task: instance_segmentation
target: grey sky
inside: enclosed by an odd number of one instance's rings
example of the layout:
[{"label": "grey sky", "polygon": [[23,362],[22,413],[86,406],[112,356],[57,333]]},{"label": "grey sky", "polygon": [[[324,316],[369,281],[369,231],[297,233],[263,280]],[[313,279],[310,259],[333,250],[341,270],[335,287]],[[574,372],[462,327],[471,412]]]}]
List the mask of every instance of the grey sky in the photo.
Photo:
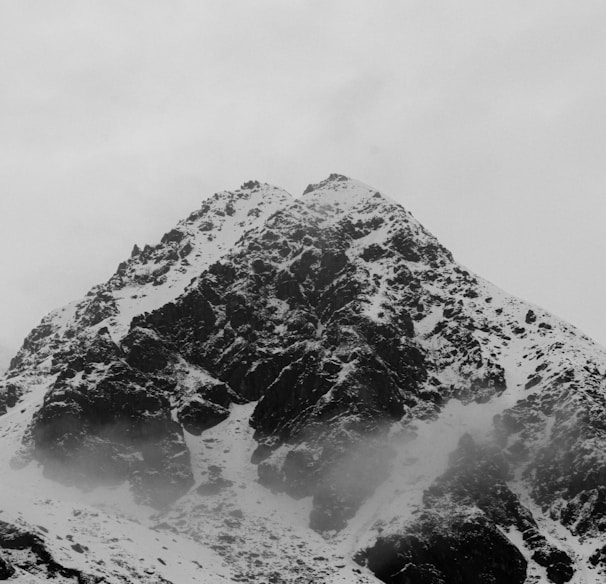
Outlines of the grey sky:
[{"label": "grey sky", "polygon": [[405,204],[468,267],[507,290],[554,311],[606,345],[605,217],[606,141],[606,5],[602,1],[462,2],[327,0],[173,1],[0,0],[0,295],[0,345],[14,349],[45,312],[84,294],[90,286],[106,279],[135,243],[153,242],[208,195],[254,178],[281,186],[295,194],[332,172],[347,174],[379,188]]}]

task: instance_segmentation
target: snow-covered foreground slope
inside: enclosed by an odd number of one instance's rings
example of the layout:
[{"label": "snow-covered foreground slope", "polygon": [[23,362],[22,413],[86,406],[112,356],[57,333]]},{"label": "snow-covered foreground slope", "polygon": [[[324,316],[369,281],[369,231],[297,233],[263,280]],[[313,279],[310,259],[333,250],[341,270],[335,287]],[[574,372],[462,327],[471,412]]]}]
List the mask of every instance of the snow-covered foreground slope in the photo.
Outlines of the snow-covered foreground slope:
[{"label": "snow-covered foreground slope", "polygon": [[[29,336],[2,384],[3,415],[0,419],[0,460],[5,528],[0,523],[0,547],[19,578],[120,582],[349,582],[507,584],[538,582],[602,583],[606,564],[606,431],[606,352],[575,328],[534,306],[512,297],[465,269],[404,209],[371,187],[339,175],[332,175],[294,200],[280,189],[251,181],[236,191],[217,194],[152,247],[136,250],[107,283],[97,287],[86,298],[52,313]],[[26,547],[16,548],[17,530],[16,525],[32,534]]]}]

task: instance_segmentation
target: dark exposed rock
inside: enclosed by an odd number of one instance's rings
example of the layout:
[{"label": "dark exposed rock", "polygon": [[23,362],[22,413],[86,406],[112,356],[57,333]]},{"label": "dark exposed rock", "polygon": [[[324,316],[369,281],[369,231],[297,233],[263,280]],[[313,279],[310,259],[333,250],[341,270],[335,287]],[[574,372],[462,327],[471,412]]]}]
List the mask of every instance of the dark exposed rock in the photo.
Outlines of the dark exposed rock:
[{"label": "dark exposed rock", "polygon": [[190,242],[186,242],[179,250],[179,257],[184,258],[185,258],[189,255],[190,255],[193,250],[193,247]]},{"label": "dark exposed rock", "polygon": [[409,233],[403,232],[399,232],[398,234],[394,235],[390,241],[390,245],[408,261],[417,262],[421,259],[421,257],[416,249],[416,243]]},{"label": "dark exposed rock", "polygon": [[326,322],[344,307],[358,298],[361,292],[361,285],[356,281],[343,278],[333,283],[319,294],[317,301],[316,309],[319,317],[322,322]]},{"label": "dark exposed rock", "polygon": [[379,538],[374,545],[358,554],[354,559],[359,563],[367,566],[382,581],[389,584],[487,584],[523,584],[526,579],[527,563],[523,556],[495,526],[481,516],[465,514],[447,514],[426,512],[403,534]]},{"label": "dark exposed rock", "polygon": [[186,431],[197,436],[207,429],[219,424],[229,416],[229,409],[216,403],[198,398],[193,398],[185,403],[177,412],[178,419]]},{"label": "dark exposed rock", "polygon": [[238,394],[247,400],[256,400],[260,399],[282,371],[290,362],[298,350],[294,350],[285,352],[277,352],[274,354],[261,354],[262,358],[257,361],[252,363],[243,376],[240,383],[236,387]]},{"label": "dark exposed rock", "polygon": [[314,275],[315,271],[312,267],[317,266],[319,259],[319,253],[315,250],[307,250],[301,255],[302,256],[290,265],[290,270],[297,280],[299,282],[304,282],[306,278]]},{"label": "dark exposed rock", "polygon": [[189,328],[188,332],[200,339],[211,333],[210,330],[216,321],[216,316],[210,303],[199,291],[192,291],[191,293],[184,296],[180,302],[172,302],[165,304],[162,308],[147,316],[133,319],[131,327],[137,326],[144,321],[149,324],[156,327],[160,333],[170,330],[171,327],[181,320],[186,320]]},{"label": "dark exposed rock", "polygon": [[507,529],[513,527],[520,532],[526,545],[533,552],[532,559],[540,565],[546,568],[549,579],[556,584],[562,584],[569,581],[574,574],[573,561],[565,552],[550,544],[542,534],[531,512],[519,502],[517,497],[506,484],[510,474],[509,465],[499,451],[478,446],[469,435],[464,435],[457,450],[453,453],[448,471],[438,478],[424,494],[424,503],[429,508],[439,508],[443,501],[457,504],[462,508],[479,508],[495,526]]},{"label": "dark exposed rock", "polygon": [[114,297],[101,287],[78,315],[82,326],[94,326],[106,319],[117,314],[117,308]]},{"label": "dark exposed rock", "polygon": [[603,569],[606,568],[606,545],[596,549],[589,559],[590,564],[595,567],[599,567]]},{"label": "dark exposed rock", "polygon": [[198,229],[202,232],[209,232],[213,230],[215,226],[213,222],[211,221],[205,221],[200,223]]},{"label": "dark exposed rock", "polygon": [[263,260],[258,258],[252,261],[251,266],[252,268],[255,273],[261,273],[272,270],[271,269],[271,265],[270,264],[266,264]]},{"label": "dark exposed rock", "polygon": [[534,311],[535,310],[529,310],[526,314],[526,319],[525,317],[526,324],[531,324],[537,320],[537,316]]},{"label": "dark exposed rock", "polygon": [[361,255],[362,259],[368,262],[373,262],[379,259],[385,255],[386,251],[383,247],[378,244],[374,243],[364,249]]},{"label": "dark exposed rock", "polygon": [[250,180],[242,184],[240,188],[243,190],[250,190],[261,187],[259,181],[254,180]]},{"label": "dark exposed rock", "polygon": [[117,276],[123,276],[125,275],[127,270],[128,264],[126,261],[119,263],[116,273]]},{"label": "dark exposed rock", "polygon": [[[150,380],[124,363],[116,363],[110,367],[100,380],[88,387],[73,387],[59,380],[45,399],[44,405],[35,415],[32,421],[31,435],[36,457],[45,464],[46,473],[55,479],[84,485],[97,482],[118,482],[134,476],[138,495],[143,500],[159,506],[187,490],[192,480],[188,454],[179,425],[172,420],[169,401],[159,379],[156,386],[148,384]],[[141,457],[133,456],[138,451]]]},{"label": "dark exposed rock", "polygon": [[302,302],[304,298],[298,280],[288,273],[286,272],[282,272],[277,275],[275,286],[276,290],[276,297],[281,300],[286,300],[294,306]]},{"label": "dark exposed rock", "polygon": [[[594,446],[604,443],[603,433],[606,428],[604,417],[606,404],[603,392],[593,390],[600,387],[601,381],[583,370],[585,396],[581,393],[578,376],[571,370],[565,370],[560,374],[545,381],[542,393],[535,398],[534,410],[553,418],[548,441],[540,443],[526,470],[526,475],[531,483],[535,500],[554,517],[558,518],[577,535],[601,534],[606,528],[606,473],[601,452]],[[533,436],[525,430],[527,437]]]},{"label": "dark exposed rock", "polygon": [[345,253],[339,252],[327,251],[321,256],[320,263],[320,269],[318,275],[318,286],[324,286],[333,281],[337,276],[345,267],[348,263],[348,259]]},{"label": "dark exposed rock", "polygon": [[225,408],[229,408],[232,403],[239,404],[245,403],[245,400],[237,393],[232,390],[227,384],[219,382],[209,384],[202,384],[196,388],[196,394],[204,399],[219,405]]},{"label": "dark exposed rock", "polygon": [[6,580],[10,578],[15,573],[15,569],[8,559],[2,554],[0,554],[0,580]]},{"label": "dark exposed rock", "polygon": [[573,562],[565,552],[554,547],[540,532],[537,524],[529,510],[522,505],[506,483],[509,476],[508,464],[498,450],[491,450],[477,445],[469,435],[462,438],[458,449],[453,453],[448,471],[438,478],[424,494],[424,511],[401,533],[380,537],[374,545],[358,554],[357,561],[364,563],[383,581],[388,583],[423,582],[434,583],[459,582],[463,583],[476,582],[524,582],[526,577],[526,562],[521,553],[500,532],[514,527],[521,533],[526,546],[532,551],[532,559],[546,569],[549,580],[557,584],[568,582],[574,574]]},{"label": "dark exposed rock", "polygon": [[255,410],[251,419],[251,425],[256,429],[259,436],[273,434],[285,436],[290,434],[289,428],[292,424],[292,419],[312,405],[323,395],[327,393],[332,386],[331,381],[318,370],[319,355],[313,353],[309,353],[296,360],[281,371],[279,375],[265,391]]},{"label": "dark exposed rock", "polygon": [[537,385],[542,381],[542,379],[540,375],[535,375],[531,377],[525,385],[525,389],[527,390],[532,388]]},{"label": "dark exposed rock", "polygon": [[23,388],[18,383],[7,381],[2,385],[0,385],[0,415],[6,413],[7,409],[15,406],[24,392]]},{"label": "dark exposed rock", "polygon": [[168,232],[162,237],[161,242],[164,243],[178,243],[182,241],[185,236],[183,232],[177,229],[173,229]]},{"label": "dark exposed rock", "polygon": [[157,335],[150,329],[146,329],[134,326],[122,341],[122,348],[125,354],[125,358],[128,364],[137,369],[144,372],[152,372],[164,369],[168,364],[172,357],[172,353],[164,345]]},{"label": "dark exposed rock", "polygon": [[112,339],[106,327],[98,331],[94,337],[90,338],[87,344],[83,348],[82,352],[78,349],[71,354],[76,358],[66,355],[57,354],[56,362],[69,360],[71,366],[77,370],[81,370],[80,363],[93,364],[109,364],[122,357],[121,350]]}]

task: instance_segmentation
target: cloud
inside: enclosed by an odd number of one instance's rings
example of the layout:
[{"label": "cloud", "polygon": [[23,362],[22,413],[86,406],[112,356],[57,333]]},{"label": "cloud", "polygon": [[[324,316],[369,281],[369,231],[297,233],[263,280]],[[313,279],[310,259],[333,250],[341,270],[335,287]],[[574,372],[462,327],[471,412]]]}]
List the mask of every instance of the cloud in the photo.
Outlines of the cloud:
[{"label": "cloud", "polygon": [[89,286],[107,278],[136,242],[152,242],[213,192],[254,178],[277,184],[296,194],[333,171],[352,175],[397,197],[467,265],[502,286],[559,313],[606,342],[606,316],[600,317],[606,279],[599,268],[605,254],[603,232],[606,129],[603,122],[606,7],[598,1],[494,4],[472,0],[463,6],[451,3],[292,0],[142,2],[25,0],[0,3],[0,71],[4,88],[0,98],[0,266],[3,275],[0,341],[14,347],[46,311],[84,293]]}]

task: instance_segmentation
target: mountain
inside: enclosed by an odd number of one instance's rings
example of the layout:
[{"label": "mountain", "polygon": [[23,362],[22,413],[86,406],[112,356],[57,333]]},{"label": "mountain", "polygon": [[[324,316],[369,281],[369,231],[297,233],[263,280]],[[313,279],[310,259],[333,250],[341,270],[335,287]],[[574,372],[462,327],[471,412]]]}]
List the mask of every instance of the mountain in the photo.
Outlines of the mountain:
[{"label": "mountain", "polygon": [[368,582],[446,584],[603,582],[606,565],[606,472],[606,351],[575,328],[539,308],[511,296],[467,270],[404,208],[375,189],[341,175],[333,175],[294,198],[280,189],[254,181],[212,197],[153,246],[137,247],[106,284],[93,288],[86,297],[48,315],[27,337],[0,386],[0,459],[5,521],[0,522],[0,572],[45,580],[93,582]]}]

